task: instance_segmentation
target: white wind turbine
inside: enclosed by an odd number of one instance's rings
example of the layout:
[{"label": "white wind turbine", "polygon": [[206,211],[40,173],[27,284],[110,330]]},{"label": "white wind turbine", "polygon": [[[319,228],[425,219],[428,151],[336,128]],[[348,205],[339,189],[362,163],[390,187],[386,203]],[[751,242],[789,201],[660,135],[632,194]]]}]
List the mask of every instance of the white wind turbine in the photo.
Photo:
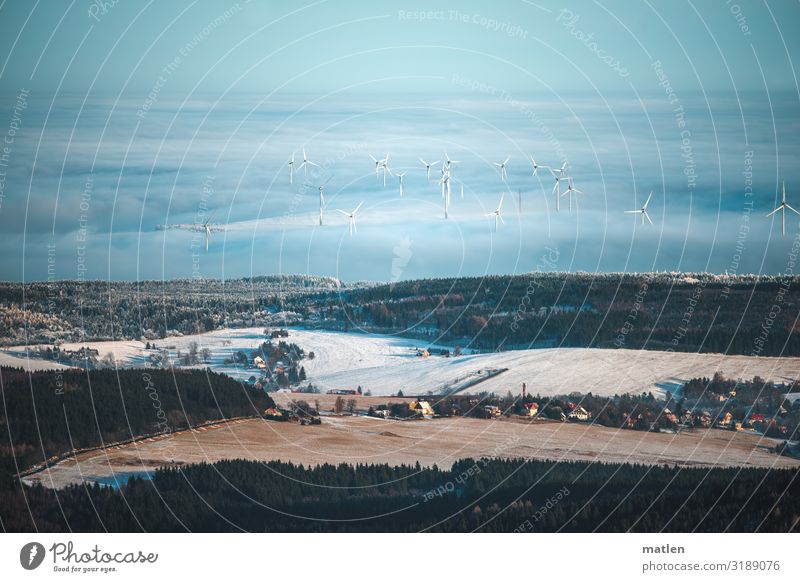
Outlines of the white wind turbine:
[{"label": "white wind turbine", "polygon": [[781,235],[785,237],[785,211],[788,209],[796,214],[800,215],[800,213],[786,202],[785,182],[782,182],[782,200],[781,204],[768,214],[765,216],[769,217],[775,214],[780,211],[781,213]]},{"label": "white wind turbine", "polygon": [[534,155],[530,155],[530,158],[532,166],[532,176],[536,176],[538,171],[538,169],[543,168],[550,170],[550,166],[541,166],[537,164],[533,156]]},{"label": "white wind turbine", "polygon": [[403,197],[404,190],[403,189],[403,178],[407,171],[404,172],[396,174],[398,176],[399,180],[399,187],[400,197]]},{"label": "white wind turbine", "polygon": [[426,170],[427,177],[427,181],[430,182],[430,175],[432,167],[439,163],[439,160],[429,163],[424,160],[421,158],[419,158],[420,162],[425,166]]},{"label": "white wind turbine", "polygon": [[557,213],[560,209],[560,196],[561,198],[560,183],[562,178],[554,173],[553,175],[555,180],[555,183],[552,192],[556,198],[556,207]]},{"label": "white wind turbine", "polygon": [[494,165],[498,167],[500,172],[501,178],[504,182],[507,181],[507,169],[506,171],[508,160],[509,162],[510,157],[507,157],[503,162],[499,163],[495,162]]},{"label": "white wind turbine", "polygon": [[449,173],[443,169],[441,171],[442,175],[440,180],[441,186],[441,193],[444,200],[445,219],[448,219],[448,214],[450,201],[451,187],[450,185],[451,177]]},{"label": "white wind turbine", "polygon": [[[322,226],[323,224],[323,210],[325,205],[324,198],[324,188],[330,180],[332,178],[328,178],[322,185],[315,186],[318,191],[319,199],[319,225]],[[308,184],[305,185],[308,187],[314,187]]]},{"label": "white wind turbine", "polygon": [[649,194],[647,199],[642,208],[637,210],[633,210],[623,211],[626,213],[637,214],[641,214],[641,221],[643,225],[644,223],[645,217],[652,226],[653,223],[649,216],[647,212],[647,207],[651,199],[653,193],[652,190]]},{"label": "white wind turbine", "polygon": [[[568,186],[567,190],[560,195],[569,197],[569,210],[572,211],[572,194],[583,194],[583,192],[573,186],[573,177],[567,178]],[[576,204],[577,202],[577,196],[576,198]]]},{"label": "white wind turbine", "polygon": [[566,169],[567,163],[565,160],[560,168],[548,168],[555,177],[557,173],[559,177],[564,177],[566,172]]},{"label": "white wind turbine", "polygon": [[501,209],[504,198],[504,193],[502,193],[498,206],[495,211],[486,214],[487,217],[494,217],[495,228],[495,232],[499,231],[498,230],[498,222],[502,222],[504,225],[504,221],[502,218],[501,213]]},{"label": "white wind turbine", "polygon": [[375,165],[375,172],[376,178],[379,178],[379,175],[378,175],[381,164],[385,161],[382,159],[376,159],[373,155],[369,154],[370,157],[373,161]]},{"label": "white wind turbine", "polygon": [[383,181],[384,189],[386,186],[386,178],[387,174],[392,175],[391,171],[388,166],[389,154],[388,151],[384,159],[380,161],[380,166],[383,171]]},{"label": "white wind turbine", "polygon": [[358,211],[363,204],[363,200],[352,212],[348,213],[339,209],[336,210],[347,217],[349,221],[349,235],[352,236],[354,232],[357,232],[355,218]]},{"label": "white wind turbine", "polygon": [[453,165],[458,163],[462,163],[458,160],[451,160],[448,155],[447,152],[444,152],[445,164],[444,164],[446,169],[448,173],[450,173]]},{"label": "white wind turbine", "polygon": [[211,233],[216,232],[224,231],[225,227],[217,227],[211,223],[216,212],[215,210],[203,223],[185,224],[171,224],[160,225],[155,228],[158,230],[182,230],[194,232],[199,232],[204,234],[205,244],[205,251],[208,252]]},{"label": "white wind turbine", "polygon": [[303,151],[303,161],[297,169],[304,169],[304,175],[307,176],[307,170],[308,166],[314,166],[319,167],[319,165],[309,159],[304,148],[303,147],[302,153]]},{"label": "white wind turbine", "polygon": [[290,186],[293,182],[293,176],[295,161],[295,155],[293,151],[290,161],[288,163],[290,178]]}]

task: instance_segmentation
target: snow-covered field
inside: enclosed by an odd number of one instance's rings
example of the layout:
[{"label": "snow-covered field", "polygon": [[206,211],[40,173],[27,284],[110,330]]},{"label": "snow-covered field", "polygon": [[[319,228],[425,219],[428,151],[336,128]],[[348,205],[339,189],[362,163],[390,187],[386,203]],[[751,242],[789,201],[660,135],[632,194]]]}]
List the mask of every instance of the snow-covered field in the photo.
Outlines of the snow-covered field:
[{"label": "snow-covered field", "polygon": [[[492,391],[503,394],[509,390],[518,394],[524,381],[530,393],[544,395],[589,392],[600,395],[649,392],[660,394],[677,389],[684,381],[696,377],[709,377],[719,370],[729,377],[751,378],[756,375],[776,381],[788,381],[800,377],[800,358],[772,358],[650,351],[561,348],[511,351],[491,354],[477,354],[448,358],[434,356],[424,359],[416,355],[415,347],[427,347],[422,341],[389,336],[291,329],[288,341],[299,344],[307,353],[313,351],[316,358],[303,361],[309,380],[322,390],[363,388],[377,395],[395,394],[400,389],[407,395],[422,394],[469,385],[465,392]],[[169,338],[155,342],[159,347],[187,351],[192,341],[212,352],[208,362],[214,370],[242,379],[257,375],[256,370],[222,363],[236,351],[255,349],[264,339],[262,328],[220,330],[198,335]],[[146,360],[143,343],[134,341],[81,343],[98,349],[101,357],[111,351],[120,366],[141,366]],[[9,348],[5,356],[24,355],[24,348]],[[487,376],[487,370],[496,373],[490,379],[474,383]],[[77,344],[64,347],[76,350]]]},{"label": "snow-covered field", "polygon": [[21,368],[29,372],[62,369],[67,369],[67,366],[54,362],[42,359],[27,357],[23,348],[7,348],[0,351],[0,366],[17,368]]}]

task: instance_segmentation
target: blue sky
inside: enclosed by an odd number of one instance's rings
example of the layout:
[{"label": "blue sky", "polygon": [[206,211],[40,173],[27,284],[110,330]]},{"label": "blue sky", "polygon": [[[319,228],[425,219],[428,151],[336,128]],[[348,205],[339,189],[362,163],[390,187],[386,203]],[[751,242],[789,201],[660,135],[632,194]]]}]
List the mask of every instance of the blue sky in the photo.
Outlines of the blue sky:
[{"label": "blue sky", "polygon": [[[799,208],[797,38],[789,24],[800,17],[798,3],[579,2],[552,4],[524,2],[460,4],[320,2],[277,7],[273,3],[21,2],[6,2],[0,8],[0,105],[0,131],[12,140],[2,170],[0,212],[3,252],[0,280],[45,279],[50,265],[58,278],[122,279],[308,272],[356,280],[509,273],[540,269],[602,271],[665,269],[783,273],[799,224],[792,218],[782,239],[779,224],[763,217],[773,207],[780,182],[786,180],[790,203]],[[445,221],[438,187],[427,183],[418,157],[439,160],[445,151],[460,163],[452,208]],[[545,165],[567,161],[576,186],[587,193],[570,213],[565,197],[557,213],[549,173],[531,177],[529,154]],[[208,255],[192,247],[192,233],[154,230],[157,224],[195,222],[206,206],[225,231],[214,233]],[[407,172],[402,200],[394,177],[384,190],[368,156],[388,153],[394,170]],[[324,168],[289,184],[286,161],[304,148]],[[643,228],[622,210],[639,207],[651,189],[653,227]],[[357,236],[350,238],[338,209],[351,210],[363,200]],[[302,184],[326,182],[325,226],[317,227],[317,191]],[[496,234],[488,217],[505,191],[504,224]],[[503,183],[493,163],[510,155],[508,184]]]}]

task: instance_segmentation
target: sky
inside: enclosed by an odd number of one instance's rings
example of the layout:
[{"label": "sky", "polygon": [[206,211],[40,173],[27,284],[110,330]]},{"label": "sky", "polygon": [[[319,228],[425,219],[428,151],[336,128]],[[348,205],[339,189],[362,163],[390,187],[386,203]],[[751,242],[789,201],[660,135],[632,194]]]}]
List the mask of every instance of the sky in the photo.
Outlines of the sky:
[{"label": "sky", "polygon": [[[0,5],[0,280],[226,278],[277,273],[333,275],[349,281],[551,271],[692,271],[787,274],[800,240],[800,216],[787,214],[785,237],[778,218],[764,216],[780,202],[781,183],[786,182],[787,201],[800,209],[799,145],[800,91],[794,66],[800,42],[791,26],[800,16],[797,2],[461,2],[453,6],[431,2],[305,2],[276,6],[274,2],[31,2],[7,0]],[[454,161],[452,201],[445,219],[437,166],[429,183],[420,159],[440,161],[446,152]],[[547,168],[532,176],[531,154],[540,165],[566,166],[580,195],[557,197]],[[156,227],[209,221],[220,230],[212,232],[208,252],[197,232]],[[388,154],[392,174],[385,188],[370,158]],[[305,150],[317,165],[290,176],[287,164],[293,153],[298,166]],[[623,211],[641,207],[651,190],[650,225]],[[363,202],[356,216],[357,232],[349,237],[345,215]],[[502,199],[502,222],[496,230],[491,215]],[[319,226],[319,185],[324,184],[323,226]],[[504,182],[495,163],[508,159],[508,178]],[[399,172],[405,172],[403,197],[399,193]]]}]

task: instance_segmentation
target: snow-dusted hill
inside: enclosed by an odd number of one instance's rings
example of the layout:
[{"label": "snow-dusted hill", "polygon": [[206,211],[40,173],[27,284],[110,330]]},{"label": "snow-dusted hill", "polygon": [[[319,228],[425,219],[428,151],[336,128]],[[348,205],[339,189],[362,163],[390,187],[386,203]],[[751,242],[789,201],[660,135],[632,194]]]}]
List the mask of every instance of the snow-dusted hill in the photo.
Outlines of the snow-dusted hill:
[{"label": "snow-dusted hill", "polygon": [[[684,381],[696,377],[710,377],[719,370],[728,377],[751,378],[756,375],[776,381],[788,381],[800,377],[800,358],[772,358],[650,351],[562,348],[510,351],[491,354],[474,354],[448,358],[433,356],[424,359],[416,355],[416,347],[430,347],[418,340],[382,335],[291,329],[288,341],[298,343],[307,353],[314,352],[315,358],[302,361],[309,380],[323,391],[334,389],[353,389],[360,386],[376,395],[395,394],[399,389],[409,396],[464,387],[464,392],[493,391],[502,395],[508,390],[519,394],[524,381],[530,393],[546,395],[590,392],[600,395],[649,392],[659,394],[677,389]],[[211,351],[209,362],[212,368],[238,378],[246,378],[258,372],[252,369],[223,364],[223,360],[239,349],[254,350],[264,339],[262,328],[219,330],[205,334],[169,338],[155,342],[160,346],[186,352],[191,341]],[[84,344],[98,349],[101,357],[108,352],[114,353],[118,366],[145,366],[146,359],[141,342],[91,342]],[[10,348],[5,355],[24,356],[24,348]],[[77,348],[77,344],[64,347]]]}]

